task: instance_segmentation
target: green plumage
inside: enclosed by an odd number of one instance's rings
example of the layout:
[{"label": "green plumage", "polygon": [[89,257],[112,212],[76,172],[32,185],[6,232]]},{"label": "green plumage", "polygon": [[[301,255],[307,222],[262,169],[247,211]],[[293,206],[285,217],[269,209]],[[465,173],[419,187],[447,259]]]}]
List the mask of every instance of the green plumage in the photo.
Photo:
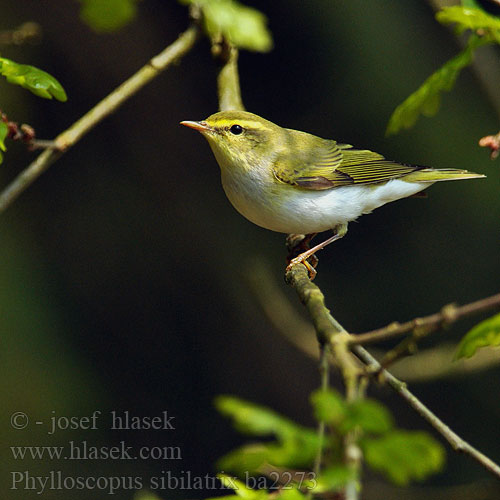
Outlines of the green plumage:
[{"label": "green plumage", "polygon": [[430,182],[463,178],[484,177],[464,170],[447,169],[443,170],[437,170],[422,166],[402,164],[385,159],[382,155],[368,150],[358,150],[347,144],[339,144],[333,140],[327,140],[302,132],[286,129],[287,141],[287,147],[278,156],[274,163],[273,171],[276,178],[281,182],[312,190],[319,190],[330,189],[342,186],[381,183],[393,179],[402,178],[410,182]]}]

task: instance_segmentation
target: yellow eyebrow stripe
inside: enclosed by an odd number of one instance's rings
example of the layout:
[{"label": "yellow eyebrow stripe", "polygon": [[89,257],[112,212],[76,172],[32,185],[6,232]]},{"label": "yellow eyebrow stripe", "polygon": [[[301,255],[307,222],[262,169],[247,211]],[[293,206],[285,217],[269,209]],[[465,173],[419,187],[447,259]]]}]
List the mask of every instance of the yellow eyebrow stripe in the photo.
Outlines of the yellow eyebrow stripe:
[{"label": "yellow eyebrow stripe", "polygon": [[266,128],[264,125],[256,121],[245,119],[220,119],[215,121],[213,125],[217,127],[225,128],[237,124],[245,128],[256,130],[257,129],[261,130]]}]

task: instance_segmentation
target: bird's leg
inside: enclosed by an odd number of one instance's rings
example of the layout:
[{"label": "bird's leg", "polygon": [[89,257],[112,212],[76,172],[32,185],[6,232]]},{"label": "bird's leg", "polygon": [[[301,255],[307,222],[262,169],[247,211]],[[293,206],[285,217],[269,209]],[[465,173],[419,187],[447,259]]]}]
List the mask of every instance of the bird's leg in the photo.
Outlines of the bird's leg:
[{"label": "bird's leg", "polygon": [[287,258],[287,264],[294,258],[306,251],[310,249],[310,243],[317,233],[312,233],[307,235],[301,234],[288,234],[286,238],[286,245],[289,252]]},{"label": "bird's leg", "polygon": [[314,279],[316,273],[315,269],[310,266],[306,265],[307,259],[314,255],[318,251],[322,249],[331,243],[343,237],[347,232],[347,224],[340,224],[334,228],[334,233],[331,237],[309,249],[308,249],[301,253],[295,258],[291,259],[286,269],[286,273],[295,265],[301,263],[305,265],[308,269],[310,276],[310,280]]}]

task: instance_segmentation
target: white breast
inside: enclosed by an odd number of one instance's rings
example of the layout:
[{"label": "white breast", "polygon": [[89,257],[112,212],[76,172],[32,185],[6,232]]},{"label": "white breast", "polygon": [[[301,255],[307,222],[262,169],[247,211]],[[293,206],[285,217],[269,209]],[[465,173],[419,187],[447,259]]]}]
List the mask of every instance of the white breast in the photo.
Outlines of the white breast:
[{"label": "white breast", "polygon": [[430,186],[433,183],[411,183],[396,179],[381,185],[371,186],[354,185],[319,191],[308,190],[282,184],[271,183],[262,183],[262,176],[257,176],[250,183],[248,177],[244,181],[222,174],[223,186],[227,196],[235,208],[244,216],[252,222],[267,229],[284,233],[298,233],[305,234],[324,231],[354,220],[362,214],[366,214],[385,204],[398,199],[410,196]]}]

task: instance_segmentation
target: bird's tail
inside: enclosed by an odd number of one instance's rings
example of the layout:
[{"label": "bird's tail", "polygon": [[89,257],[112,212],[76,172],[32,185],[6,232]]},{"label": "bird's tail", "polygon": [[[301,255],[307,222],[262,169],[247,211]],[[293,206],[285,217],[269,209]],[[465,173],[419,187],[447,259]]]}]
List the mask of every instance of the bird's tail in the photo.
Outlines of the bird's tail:
[{"label": "bird's tail", "polygon": [[467,171],[468,170],[450,169],[437,169],[425,168],[423,169],[417,170],[404,177],[404,181],[415,182],[432,182],[454,180],[481,178],[487,177],[485,175]]}]

